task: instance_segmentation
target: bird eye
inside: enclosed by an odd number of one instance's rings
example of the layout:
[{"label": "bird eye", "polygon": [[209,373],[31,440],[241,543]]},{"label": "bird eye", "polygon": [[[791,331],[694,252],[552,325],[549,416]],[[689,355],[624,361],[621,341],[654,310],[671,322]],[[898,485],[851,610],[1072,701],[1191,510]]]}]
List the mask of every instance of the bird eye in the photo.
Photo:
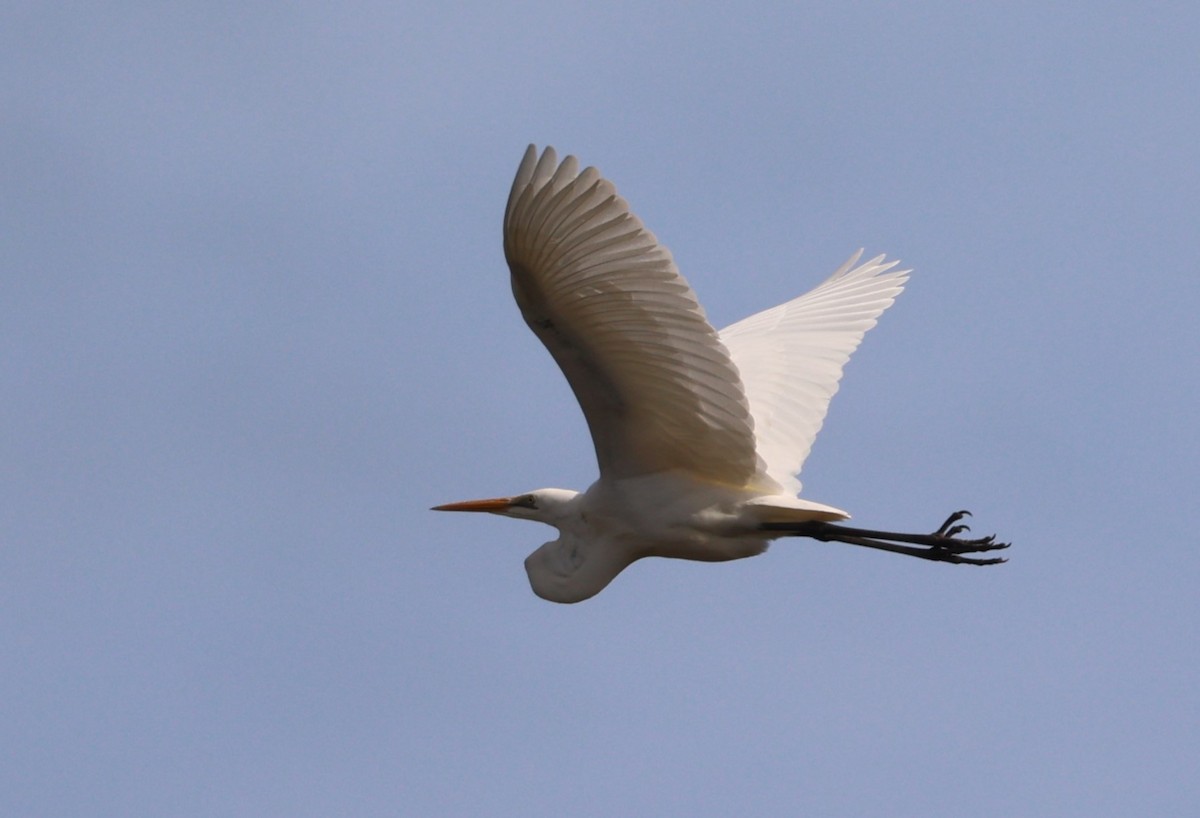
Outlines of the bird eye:
[{"label": "bird eye", "polygon": [[536,501],[533,495],[523,495],[518,499],[516,504],[525,507],[533,509],[536,508]]}]

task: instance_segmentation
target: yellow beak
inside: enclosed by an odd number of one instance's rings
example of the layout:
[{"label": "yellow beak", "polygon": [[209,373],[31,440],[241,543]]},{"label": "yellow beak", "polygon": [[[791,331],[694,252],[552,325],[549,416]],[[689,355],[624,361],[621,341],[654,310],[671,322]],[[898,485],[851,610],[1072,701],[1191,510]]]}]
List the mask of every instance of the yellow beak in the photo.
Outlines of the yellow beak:
[{"label": "yellow beak", "polygon": [[474,500],[458,502],[435,506],[430,510],[445,511],[482,512],[496,512],[505,510],[513,506],[513,498],[509,497]]}]

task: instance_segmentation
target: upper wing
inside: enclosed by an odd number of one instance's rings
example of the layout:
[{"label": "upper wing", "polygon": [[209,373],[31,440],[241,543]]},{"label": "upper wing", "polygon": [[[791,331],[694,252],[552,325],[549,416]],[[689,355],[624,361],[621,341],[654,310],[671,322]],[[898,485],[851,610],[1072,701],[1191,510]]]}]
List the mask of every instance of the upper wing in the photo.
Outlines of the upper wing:
[{"label": "upper wing", "polygon": [[880,315],[901,292],[909,270],[889,272],[898,262],[885,263],[882,255],[854,268],[863,251],[859,251],[822,284],[803,296],[747,318],[722,330],[720,335],[740,373],[754,422],[758,454],[765,463],[765,474],[788,491],[799,493],[800,483],[797,476],[823,422],[832,396],[836,393],[845,363]]},{"label": "upper wing", "polygon": [[581,405],[592,435],[602,475],[624,477],[680,468],[702,478],[745,485],[760,472],[750,416],[738,372],[669,254],[593,167],[579,172],[574,156],[557,165],[555,150],[547,147],[539,159],[532,144],[525,153],[514,182],[504,219],[504,244],[514,295],[525,320],[557,361]]}]

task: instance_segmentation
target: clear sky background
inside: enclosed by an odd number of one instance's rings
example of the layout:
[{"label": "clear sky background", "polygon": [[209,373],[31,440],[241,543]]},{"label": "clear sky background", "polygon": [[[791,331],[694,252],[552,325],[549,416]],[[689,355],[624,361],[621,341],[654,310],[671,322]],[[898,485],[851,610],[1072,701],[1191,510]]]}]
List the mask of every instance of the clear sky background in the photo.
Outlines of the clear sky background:
[{"label": "clear sky background", "polygon": [[[1200,62],[1196,3],[311,3],[23,4],[5,11],[0,33],[0,811],[5,816],[729,816],[1106,816],[1191,814],[1200,800],[1200,541],[1198,529]],[[513,306],[500,245],[500,219],[513,172],[527,143],[551,144],[601,168],[673,253],[718,327],[810,289],[861,245],[914,267],[911,285],[858,351],[803,475],[806,497],[851,510],[861,526],[927,531],[958,507],[1015,545],[1002,568],[951,567],[840,545],[784,541],[760,558],[721,565],[645,560],[588,603],[557,607],[530,593],[521,562],[552,530],[496,517],[430,514],[431,504],[551,486],[584,488],[596,475],[589,437],[568,387]]]}]

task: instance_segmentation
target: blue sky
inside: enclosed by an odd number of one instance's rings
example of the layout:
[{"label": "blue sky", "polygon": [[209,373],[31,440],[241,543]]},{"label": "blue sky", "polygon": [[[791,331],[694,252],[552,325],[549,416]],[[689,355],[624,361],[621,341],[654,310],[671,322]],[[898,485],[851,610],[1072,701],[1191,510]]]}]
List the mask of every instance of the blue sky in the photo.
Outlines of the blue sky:
[{"label": "blue sky", "polygon": [[[1183,814],[1200,802],[1200,565],[1195,521],[1200,285],[1194,248],[1200,206],[1199,13],[1191,3],[661,4],[514,4],[24,4],[0,26],[0,395],[0,814],[25,816],[612,815],[1029,816]],[[552,606],[529,592],[521,560],[552,532],[528,523],[428,513],[430,504],[550,486],[584,488],[596,475],[586,428],[564,380],[516,314],[500,249],[500,219],[512,174],[527,143],[550,144],[604,170],[673,254],[719,327],[810,289],[858,247],[899,257],[915,269],[910,286],[858,351],[803,475],[806,497],[851,510],[862,526],[925,531],[960,506],[1015,546],[1001,569],[954,568],[836,545],[786,541],[759,558],[721,565],[645,560],[581,606]]]}]

